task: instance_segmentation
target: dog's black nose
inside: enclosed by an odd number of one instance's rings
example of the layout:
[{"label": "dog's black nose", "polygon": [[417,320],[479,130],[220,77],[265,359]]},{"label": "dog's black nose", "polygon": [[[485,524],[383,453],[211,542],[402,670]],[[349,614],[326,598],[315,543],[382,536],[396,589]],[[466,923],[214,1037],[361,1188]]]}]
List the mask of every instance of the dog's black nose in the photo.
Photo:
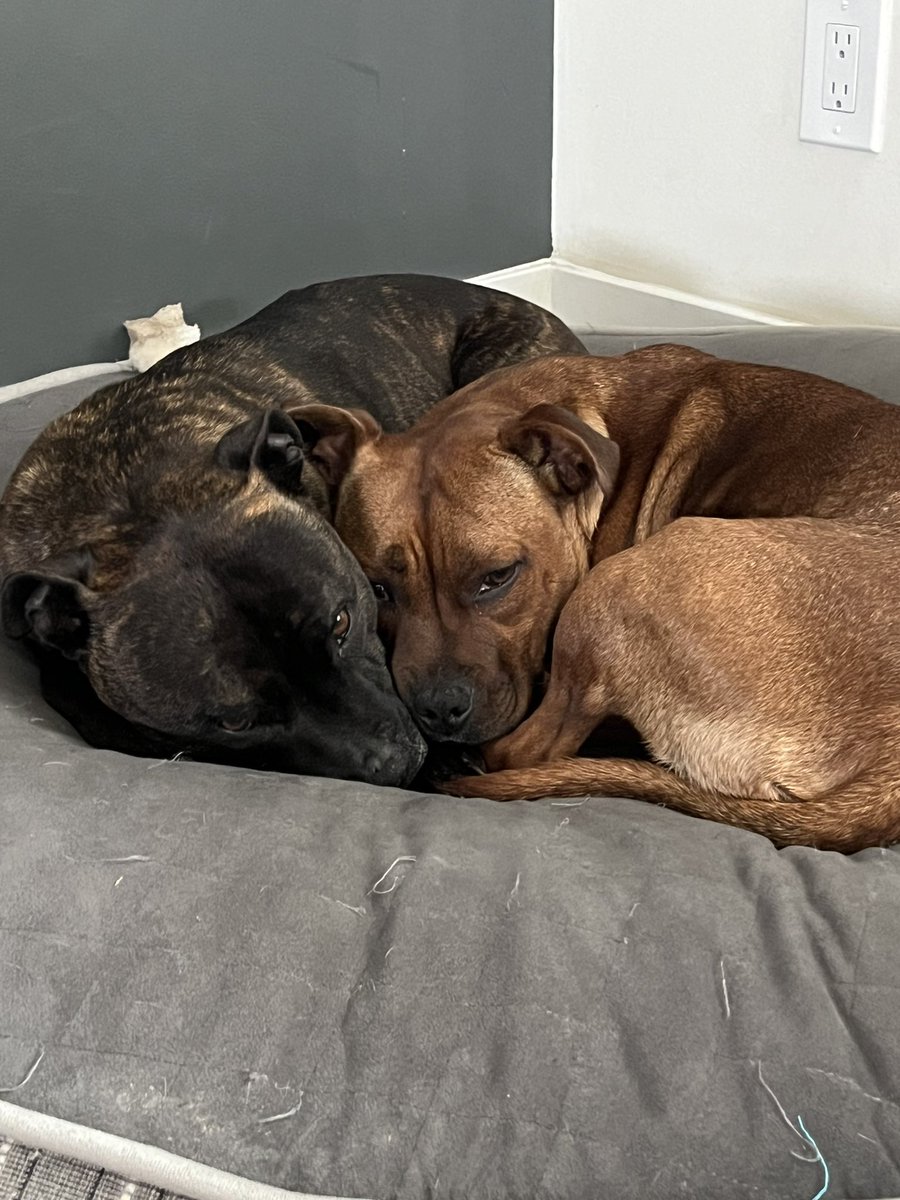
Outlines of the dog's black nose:
[{"label": "dog's black nose", "polygon": [[458,683],[450,685],[435,685],[421,689],[413,698],[412,711],[420,726],[427,735],[437,739],[453,737],[462,728],[472,712],[474,701],[474,689],[468,683]]},{"label": "dog's black nose", "polygon": [[366,753],[362,763],[360,775],[367,782],[387,786],[404,787],[409,785],[419,772],[425,757],[426,749],[424,741],[416,733],[416,742],[391,745],[386,743],[377,749],[373,749]]}]

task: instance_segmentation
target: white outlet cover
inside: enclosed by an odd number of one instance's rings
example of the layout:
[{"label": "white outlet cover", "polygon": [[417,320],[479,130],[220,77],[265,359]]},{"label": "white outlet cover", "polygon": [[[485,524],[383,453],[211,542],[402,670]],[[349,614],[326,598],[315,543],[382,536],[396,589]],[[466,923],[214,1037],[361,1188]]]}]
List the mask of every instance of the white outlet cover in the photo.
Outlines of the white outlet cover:
[{"label": "white outlet cover", "polygon": [[[848,148],[878,152],[882,149],[884,132],[893,0],[807,0],[804,62],[800,130],[801,140]],[[825,108],[823,102],[827,30],[828,24],[859,27],[858,66],[854,112],[838,112]]]},{"label": "white outlet cover", "polygon": [[823,81],[822,104],[825,109],[842,113],[855,112],[858,74],[859,29],[855,26],[828,23],[826,28],[824,77]]}]

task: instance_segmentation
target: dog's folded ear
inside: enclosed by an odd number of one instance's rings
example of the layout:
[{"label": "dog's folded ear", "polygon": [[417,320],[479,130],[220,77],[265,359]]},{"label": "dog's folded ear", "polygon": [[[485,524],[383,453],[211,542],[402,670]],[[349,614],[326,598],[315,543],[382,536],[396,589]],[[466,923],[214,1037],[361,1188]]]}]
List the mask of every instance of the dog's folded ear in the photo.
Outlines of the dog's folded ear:
[{"label": "dog's folded ear", "polygon": [[299,426],[311,461],[315,463],[330,486],[337,486],[342,481],[359,449],[364,443],[377,440],[383,431],[376,419],[364,410],[317,404],[312,404],[290,409],[290,414]]},{"label": "dog's folded ear", "polygon": [[270,409],[236,426],[222,437],[214,453],[215,462],[224,468],[247,473],[255,469],[266,475],[274,485],[285,492],[294,493],[300,491],[304,459],[303,438],[295,422],[284,412],[278,409]]},{"label": "dog's folded ear", "polygon": [[13,638],[30,637],[43,647],[54,650],[73,660],[81,658],[86,650],[90,631],[88,608],[90,592],[77,578],[35,571],[14,573],[5,579],[0,596],[3,630]]},{"label": "dog's folded ear", "polygon": [[617,444],[566,409],[556,405],[541,404],[504,423],[499,432],[500,445],[508,452],[516,455],[533,468],[544,485],[552,494],[563,497],[579,495],[589,490],[598,489],[605,501],[612,494],[617,478],[620,454]]}]

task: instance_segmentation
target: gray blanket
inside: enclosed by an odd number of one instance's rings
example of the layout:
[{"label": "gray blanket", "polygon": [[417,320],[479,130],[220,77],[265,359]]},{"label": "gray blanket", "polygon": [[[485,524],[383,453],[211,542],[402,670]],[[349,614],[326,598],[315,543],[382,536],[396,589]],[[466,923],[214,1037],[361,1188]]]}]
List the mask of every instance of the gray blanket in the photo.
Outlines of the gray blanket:
[{"label": "gray blanket", "polygon": [[[0,645],[0,1090],[0,1099],[157,1146],[283,1188],[355,1197],[450,1198],[813,1197],[825,1179],[813,1142],[829,1166],[832,1196],[877,1197],[900,1193],[900,852],[873,850],[849,858],[805,849],[775,850],[760,837],[623,799],[500,805],[203,765],[133,759],[88,748],[40,701],[33,666],[19,646]],[[793,361],[900,398],[900,335],[735,331],[743,356]],[[3,475],[48,418],[92,389],[88,384],[0,406]],[[608,352],[621,346],[598,335],[590,347]]]}]

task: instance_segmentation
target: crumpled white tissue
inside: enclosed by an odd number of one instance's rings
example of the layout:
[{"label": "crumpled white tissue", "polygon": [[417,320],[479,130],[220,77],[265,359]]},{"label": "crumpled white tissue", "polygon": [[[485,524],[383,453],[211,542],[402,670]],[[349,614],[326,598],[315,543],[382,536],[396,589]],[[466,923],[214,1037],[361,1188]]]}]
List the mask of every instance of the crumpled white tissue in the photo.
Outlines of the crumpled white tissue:
[{"label": "crumpled white tissue", "polygon": [[130,340],[130,352],[127,363],[139,372],[143,372],[174,350],[198,341],[200,337],[199,325],[186,325],[181,302],[161,307],[153,316],[123,321]]}]

